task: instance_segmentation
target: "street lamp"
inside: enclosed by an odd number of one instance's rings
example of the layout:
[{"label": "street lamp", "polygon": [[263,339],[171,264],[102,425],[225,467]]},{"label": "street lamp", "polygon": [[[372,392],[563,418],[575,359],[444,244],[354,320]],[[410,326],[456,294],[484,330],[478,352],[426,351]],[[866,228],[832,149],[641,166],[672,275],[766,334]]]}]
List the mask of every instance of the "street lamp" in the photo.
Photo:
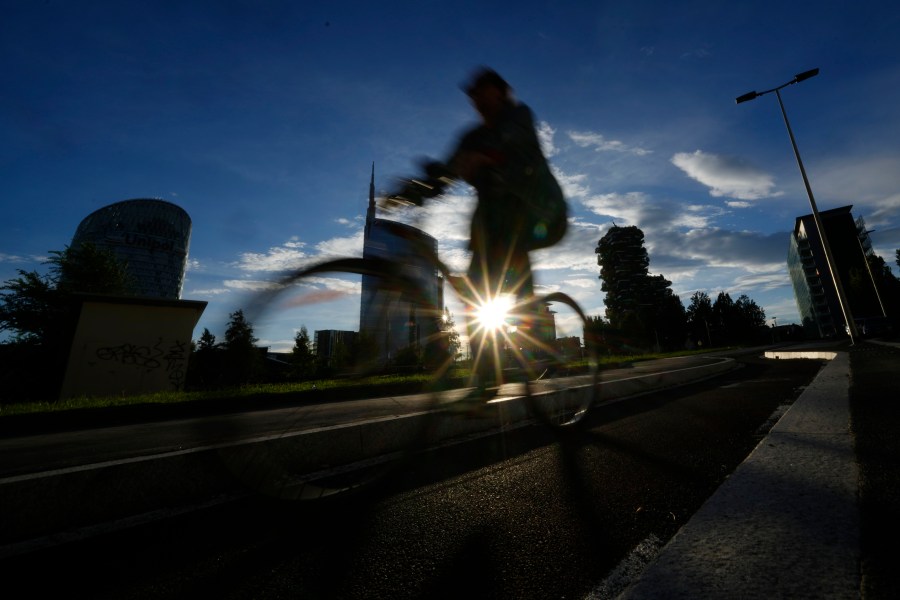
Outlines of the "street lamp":
[{"label": "street lamp", "polygon": [[736,98],[736,104],[752,100],[767,93],[775,92],[790,139],[795,156],[803,179],[810,203],[814,220],[825,254],[826,262],[830,270],[852,345],[858,336],[856,325],[851,313],[848,300],[844,291],[822,223],[814,198],[784,106],[780,94],[780,90],[788,86],[805,80],[815,76],[820,72],[817,68],[796,75],[793,79],[777,87],[761,92],[751,91]]},{"label": "street lamp", "polygon": [[[879,304],[883,317],[888,317],[882,301],[878,286],[875,280],[871,265],[868,259],[868,256],[858,235],[857,239],[865,263],[875,292],[876,298]],[[866,236],[874,230],[868,230],[864,232]]]}]

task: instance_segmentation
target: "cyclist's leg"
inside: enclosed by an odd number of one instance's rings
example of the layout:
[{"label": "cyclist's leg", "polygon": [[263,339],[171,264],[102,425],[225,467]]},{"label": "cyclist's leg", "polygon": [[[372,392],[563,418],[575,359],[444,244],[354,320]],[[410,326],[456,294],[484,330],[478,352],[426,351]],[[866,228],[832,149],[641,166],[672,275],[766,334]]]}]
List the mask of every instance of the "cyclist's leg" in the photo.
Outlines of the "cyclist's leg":
[{"label": "cyclist's leg", "polygon": [[477,394],[483,394],[487,388],[498,386],[501,373],[501,366],[499,360],[499,350],[493,342],[497,332],[488,331],[479,323],[477,317],[478,305],[495,296],[500,290],[502,278],[497,267],[498,261],[495,255],[498,249],[497,241],[489,226],[489,221],[485,215],[485,205],[481,203],[474,214],[471,227],[470,246],[472,255],[467,274],[469,290],[468,298],[464,298],[467,312],[467,327],[471,352],[472,372]]},{"label": "cyclist's leg", "polygon": [[[549,327],[548,335],[543,338],[535,337],[538,347],[542,349],[535,364],[544,370],[528,398],[533,414],[542,422],[555,428],[566,428],[583,422],[588,413],[599,397],[599,375],[595,345],[590,338],[585,337],[583,347],[578,338],[579,333],[583,335],[587,325],[587,317],[574,299],[560,291],[537,297],[536,303],[547,312]],[[554,379],[554,375],[563,375],[561,379]]]}]

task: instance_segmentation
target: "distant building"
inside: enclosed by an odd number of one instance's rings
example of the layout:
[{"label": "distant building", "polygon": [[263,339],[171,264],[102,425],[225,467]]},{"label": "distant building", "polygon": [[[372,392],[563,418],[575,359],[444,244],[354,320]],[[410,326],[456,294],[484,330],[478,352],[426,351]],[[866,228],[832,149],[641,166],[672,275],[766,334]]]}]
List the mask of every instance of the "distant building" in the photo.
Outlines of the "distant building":
[{"label": "distant building", "polygon": [[363,258],[385,258],[403,266],[404,275],[416,282],[416,295],[412,298],[400,298],[394,291],[387,290],[379,278],[369,275],[363,275],[360,314],[360,336],[365,336],[383,364],[390,362],[400,351],[408,348],[423,349],[431,341],[437,338],[443,306],[443,277],[425,257],[421,248],[425,248],[437,256],[437,242],[435,238],[412,226],[376,217],[373,168],[364,236]]},{"label": "distant building", "polygon": [[[794,289],[795,297],[806,335],[812,338],[840,336],[845,330],[845,320],[813,216],[809,214],[796,219],[794,231],[791,236],[787,262]],[[859,328],[869,319],[877,319],[884,316],[881,302],[869,271],[867,256],[872,254],[872,246],[862,216],[854,221],[851,213],[852,205],[819,212],[844,291],[847,297],[851,314]]]},{"label": "distant building", "polygon": [[75,247],[85,242],[91,242],[98,247],[108,249],[126,265],[127,271],[137,286],[136,295],[155,298],[180,299],[182,291],[192,228],[190,217],[183,209],[169,202],[156,199],[134,199],[115,203],[95,211],[86,217],[79,225],[70,246]]},{"label": "distant building", "polygon": [[346,352],[348,356],[357,338],[357,332],[353,331],[329,330],[316,330],[314,334],[315,354],[324,365],[331,366],[336,356],[342,352]]}]

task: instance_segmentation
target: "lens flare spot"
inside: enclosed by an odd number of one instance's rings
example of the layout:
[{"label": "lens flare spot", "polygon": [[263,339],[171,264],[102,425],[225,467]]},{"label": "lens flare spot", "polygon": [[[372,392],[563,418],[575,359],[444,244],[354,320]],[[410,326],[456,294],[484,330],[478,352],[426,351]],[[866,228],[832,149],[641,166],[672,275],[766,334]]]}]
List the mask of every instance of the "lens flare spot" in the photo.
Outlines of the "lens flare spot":
[{"label": "lens flare spot", "polygon": [[476,319],[481,328],[487,331],[497,331],[503,329],[507,326],[507,321],[514,304],[513,298],[508,295],[500,295],[489,299],[477,308],[476,313]]}]

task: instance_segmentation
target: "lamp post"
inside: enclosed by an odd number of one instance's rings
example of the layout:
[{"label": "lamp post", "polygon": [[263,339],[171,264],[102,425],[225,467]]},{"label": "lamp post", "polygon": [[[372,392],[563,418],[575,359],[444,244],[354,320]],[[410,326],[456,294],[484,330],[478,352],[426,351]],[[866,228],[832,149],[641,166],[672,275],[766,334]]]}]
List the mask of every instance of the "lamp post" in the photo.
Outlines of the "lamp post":
[{"label": "lamp post", "polygon": [[[858,235],[857,240],[859,244],[861,252],[869,274],[881,312],[883,317],[888,317],[882,301],[878,286],[875,280],[871,265],[868,259],[868,256]],[[864,232],[866,236],[874,230],[869,230]]]},{"label": "lamp post", "polygon": [[851,345],[855,343],[858,333],[841,280],[836,268],[831,249],[829,244],[799,152],[780,94],[780,89],[816,76],[820,70],[816,68],[797,75],[791,80],[777,87],[761,92],[751,91],[736,98],[736,105],[775,91],[792,146],[810,203],[814,220],[825,255],[826,261],[834,284],[850,338]]}]

